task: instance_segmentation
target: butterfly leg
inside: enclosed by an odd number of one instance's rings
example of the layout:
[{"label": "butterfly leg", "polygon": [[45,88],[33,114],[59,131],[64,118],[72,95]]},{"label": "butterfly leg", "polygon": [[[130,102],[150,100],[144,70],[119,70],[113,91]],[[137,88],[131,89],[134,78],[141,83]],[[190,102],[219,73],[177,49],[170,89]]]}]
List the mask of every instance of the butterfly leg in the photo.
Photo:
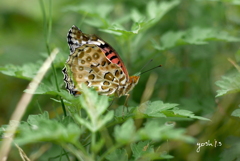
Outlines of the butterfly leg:
[{"label": "butterfly leg", "polygon": [[115,98],[113,98],[113,99],[108,107],[109,109],[111,107],[115,100]]},{"label": "butterfly leg", "polygon": [[128,105],[127,105],[130,94],[126,94],[126,99],[124,105],[124,106],[128,107]]}]

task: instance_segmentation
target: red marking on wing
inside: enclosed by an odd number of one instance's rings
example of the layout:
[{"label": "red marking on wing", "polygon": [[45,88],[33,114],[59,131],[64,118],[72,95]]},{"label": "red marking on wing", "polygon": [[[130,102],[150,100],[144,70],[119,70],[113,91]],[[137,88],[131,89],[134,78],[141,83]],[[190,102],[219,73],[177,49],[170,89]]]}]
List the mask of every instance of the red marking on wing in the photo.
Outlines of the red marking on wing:
[{"label": "red marking on wing", "polygon": [[[108,60],[115,64],[116,64],[121,67],[126,76],[127,80],[128,80],[129,77],[128,72],[122,60],[115,50],[109,45],[108,46],[108,47],[101,48],[101,49],[105,55],[105,53],[110,53],[106,56],[108,59]],[[113,57],[117,57],[112,60],[110,59]]]},{"label": "red marking on wing", "polygon": [[121,66],[122,69],[121,61],[120,64],[117,63],[120,61],[118,59],[114,59],[111,61],[115,64],[117,64],[120,66]]}]

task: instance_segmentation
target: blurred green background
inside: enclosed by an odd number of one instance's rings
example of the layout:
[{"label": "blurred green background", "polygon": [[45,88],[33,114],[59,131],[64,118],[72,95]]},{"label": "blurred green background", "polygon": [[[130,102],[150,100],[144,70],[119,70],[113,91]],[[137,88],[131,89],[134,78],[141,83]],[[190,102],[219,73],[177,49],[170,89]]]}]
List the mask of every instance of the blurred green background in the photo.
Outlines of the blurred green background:
[{"label": "blurred green background", "polygon": [[[198,142],[219,141],[224,145],[220,147],[203,147],[199,153],[196,152],[197,145],[176,144],[166,143],[176,160],[220,160],[221,156],[229,146],[229,139],[235,141],[239,140],[239,118],[231,116],[232,111],[240,106],[239,94],[233,94],[222,97],[215,97],[219,88],[215,84],[223,75],[231,73],[237,69],[227,60],[230,58],[235,61],[239,47],[240,23],[240,2],[236,0],[217,0],[213,1],[195,0],[185,0],[179,1],[167,12],[155,22],[145,21],[153,13],[149,12],[146,16],[146,9],[151,1],[140,0],[96,1],[57,0],[52,2],[52,29],[50,41],[51,49],[57,46],[60,50],[58,57],[61,63],[56,66],[59,76],[69,53],[66,38],[66,34],[72,25],[77,25],[84,32],[90,34],[96,34],[108,42],[116,49],[128,68],[130,75],[139,72],[142,66],[151,59],[155,59],[146,69],[160,64],[164,67],[142,75],[139,83],[131,93],[130,105],[139,104],[145,100],[142,96],[146,88],[154,91],[147,97],[150,101],[159,100],[179,104],[180,108],[192,111],[197,115],[211,119],[211,122],[193,120],[188,122],[184,121],[177,122],[177,126],[187,129],[187,134],[196,138]],[[26,0],[22,1],[14,0],[1,0],[0,5],[0,66],[11,64],[22,66],[27,63],[34,63],[45,60],[46,54],[44,31],[43,26],[44,22],[39,1]],[[0,124],[7,124],[12,113],[29,81],[0,74],[1,81],[0,85],[1,93],[0,101],[1,107]],[[131,30],[132,21],[129,20],[140,15],[144,17],[143,21],[151,25],[140,31],[138,35],[130,39],[114,35],[112,28],[120,24],[127,30]],[[49,96],[37,95],[30,104],[24,119],[30,114],[35,114],[39,113],[38,105],[49,111],[53,118],[56,110]],[[149,81],[150,76],[158,78],[153,87],[149,87],[145,84]],[[122,104],[125,98],[121,98],[114,104]],[[48,0],[44,9],[48,10]],[[189,42],[183,41],[190,37]],[[165,2],[160,0],[155,2]]]}]

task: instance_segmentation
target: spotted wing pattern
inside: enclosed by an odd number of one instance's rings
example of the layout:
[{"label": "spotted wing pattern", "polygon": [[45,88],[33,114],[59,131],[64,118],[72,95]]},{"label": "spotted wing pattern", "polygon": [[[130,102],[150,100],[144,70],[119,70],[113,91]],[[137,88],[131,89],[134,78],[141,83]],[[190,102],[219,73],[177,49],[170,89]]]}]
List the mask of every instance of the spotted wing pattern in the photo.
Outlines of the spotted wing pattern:
[{"label": "spotted wing pattern", "polygon": [[123,95],[127,95],[130,90],[136,85],[139,79],[139,76],[133,76],[129,77],[128,72],[123,62],[115,50],[109,45],[101,39],[94,35],[89,35],[85,34],[79,29],[74,25],[69,31],[67,37],[68,43],[70,50],[70,54],[63,69],[64,79],[66,85],[66,89],[73,95],[79,95],[81,90],[81,84],[84,83],[89,87],[93,87],[101,94],[106,95],[110,95],[114,94],[119,97]]}]

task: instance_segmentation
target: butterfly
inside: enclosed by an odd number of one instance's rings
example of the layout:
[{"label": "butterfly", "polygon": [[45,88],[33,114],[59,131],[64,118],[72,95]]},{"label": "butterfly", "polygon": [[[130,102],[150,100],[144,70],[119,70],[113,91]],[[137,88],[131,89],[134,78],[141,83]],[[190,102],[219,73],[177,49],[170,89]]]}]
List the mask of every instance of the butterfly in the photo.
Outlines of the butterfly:
[{"label": "butterfly", "polygon": [[124,95],[128,96],[128,94],[134,87],[138,82],[140,76],[129,76],[128,72],[122,60],[118,54],[110,45],[100,38],[95,35],[86,34],[82,32],[79,28],[73,25],[70,29],[67,35],[67,40],[70,51],[70,54],[62,71],[64,75],[64,81],[66,85],[66,89],[75,96],[81,94],[81,84],[84,83],[89,87],[93,87],[100,95],[114,95],[120,97]]}]

